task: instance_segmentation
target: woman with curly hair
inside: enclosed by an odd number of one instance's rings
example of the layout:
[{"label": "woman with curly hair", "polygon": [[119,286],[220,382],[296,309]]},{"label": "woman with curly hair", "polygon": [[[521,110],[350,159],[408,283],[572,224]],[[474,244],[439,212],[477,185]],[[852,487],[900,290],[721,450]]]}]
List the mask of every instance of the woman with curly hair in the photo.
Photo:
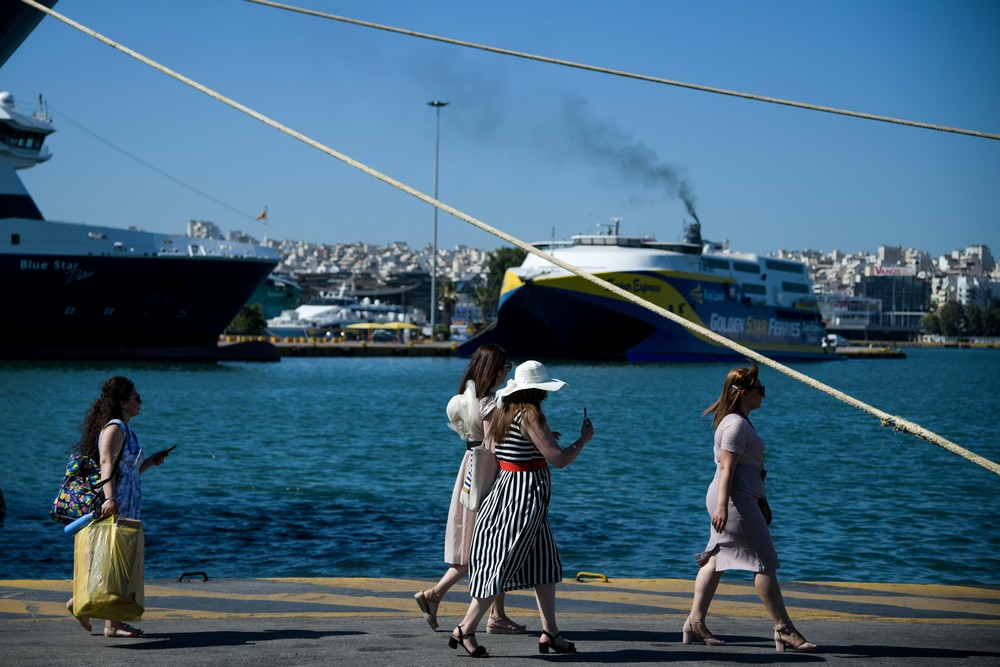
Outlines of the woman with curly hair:
[{"label": "woman with curly hair", "polygon": [[[81,426],[82,436],[77,448],[82,454],[99,462],[101,479],[106,481],[102,487],[104,500],[98,511],[100,518],[115,515],[123,518],[139,520],[141,508],[141,485],[140,474],[153,465],[160,466],[165,460],[170,450],[161,450],[147,459],[139,446],[137,437],[128,424],[140,412],[142,401],[133,383],[125,377],[115,376],[102,383],[100,396],[93,402]],[[135,637],[142,634],[142,630],[118,621],[106,620],[104,634],[108,637]],[[82,617],[76,617],[81,626],[88,631],[92,630],[90,619]],[[73,614],[73,598],[65,604]]]}]

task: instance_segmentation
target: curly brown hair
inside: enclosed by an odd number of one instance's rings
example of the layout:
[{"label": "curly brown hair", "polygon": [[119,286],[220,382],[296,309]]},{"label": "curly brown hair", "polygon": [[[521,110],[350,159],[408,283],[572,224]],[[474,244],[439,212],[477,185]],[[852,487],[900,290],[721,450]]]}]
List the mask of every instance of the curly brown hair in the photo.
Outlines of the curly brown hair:
[{"label": "curly brown hair", "polygon": [[77,445],[77,449],[83,454],[99,461],[98,444],[101,431],[108,422],[113,419],[122,419],[124,415],[121,404],[129,400],[135,390],[135,385],[128,379],[122,376],[115,376],[102,383],[100,396],[92,403],[81,425],[81,439]]}]

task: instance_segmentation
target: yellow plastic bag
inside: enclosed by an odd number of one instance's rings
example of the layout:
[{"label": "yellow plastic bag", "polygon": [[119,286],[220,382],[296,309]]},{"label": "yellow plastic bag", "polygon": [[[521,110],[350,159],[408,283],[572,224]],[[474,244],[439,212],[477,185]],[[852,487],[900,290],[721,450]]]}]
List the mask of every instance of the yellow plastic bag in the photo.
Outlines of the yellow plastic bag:
[{"label": "yellow plastic bag", "polygon": [[92,522],[75,536],[74,577],[74,612],[76,616],[123,621],[140,621],[144,610],[144,540],[141,521],[114,517]]}]

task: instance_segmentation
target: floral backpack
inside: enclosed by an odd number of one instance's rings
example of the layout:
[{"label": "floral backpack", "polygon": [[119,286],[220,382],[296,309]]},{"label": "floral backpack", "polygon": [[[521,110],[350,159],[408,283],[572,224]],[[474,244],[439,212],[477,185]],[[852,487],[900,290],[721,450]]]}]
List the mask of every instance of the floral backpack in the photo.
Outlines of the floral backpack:
[{"label": "floral backpack", "polygon": [[[50,517],[59,524],[69,524],[83,516],[97,510],[105,501],[103,487],[109,480],[100,478],[100,465],[92,458],[79,453],[73,453],[69,459],[61,488],[51,507]],[[118,475],[118,466],[127,443],[123,443],[114,465],[114,475]]]}]

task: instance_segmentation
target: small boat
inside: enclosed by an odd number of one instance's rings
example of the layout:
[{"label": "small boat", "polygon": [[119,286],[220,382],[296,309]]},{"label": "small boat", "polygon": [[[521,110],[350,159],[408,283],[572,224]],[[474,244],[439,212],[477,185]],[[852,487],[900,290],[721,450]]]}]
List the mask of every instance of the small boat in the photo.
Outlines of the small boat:
[{"label": "small boat", "polygon": [[836,354],[849,359],[904,359],[907,357],[906,352],[900,348],[895,346],[873,345],[868,346],[856,345],[849,345],[836,347]]}]

